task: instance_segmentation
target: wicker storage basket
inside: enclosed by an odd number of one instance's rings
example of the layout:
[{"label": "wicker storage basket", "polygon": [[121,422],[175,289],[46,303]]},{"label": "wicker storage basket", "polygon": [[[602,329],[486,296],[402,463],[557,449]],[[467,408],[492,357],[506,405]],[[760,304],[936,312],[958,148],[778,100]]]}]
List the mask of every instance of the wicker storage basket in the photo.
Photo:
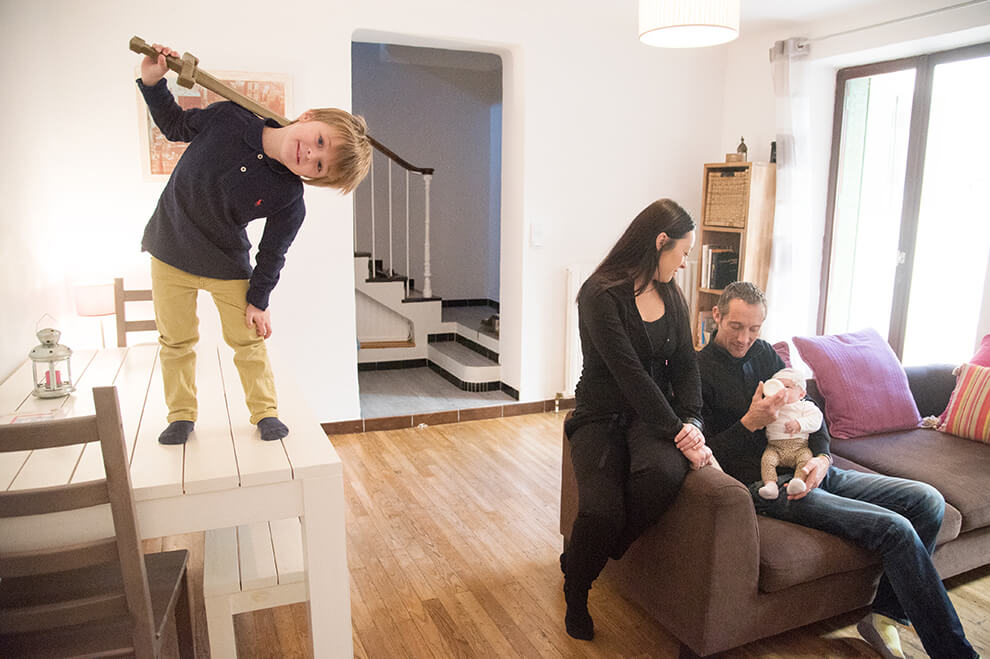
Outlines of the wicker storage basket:
[{"label": "wicker storage basket", "polygon": [[747,211],[749,183],[749,169],[726,168],[709,170],[707,183],[705,225],[739,228],[744,228]]}]

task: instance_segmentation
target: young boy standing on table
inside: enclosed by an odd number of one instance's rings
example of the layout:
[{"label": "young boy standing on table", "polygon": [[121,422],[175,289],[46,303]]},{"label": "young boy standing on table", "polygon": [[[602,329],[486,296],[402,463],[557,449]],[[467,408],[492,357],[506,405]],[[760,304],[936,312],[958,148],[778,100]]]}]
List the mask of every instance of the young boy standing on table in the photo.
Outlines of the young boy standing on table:
[{"label": "young boy standing on table", "polygon": [[[219,312],[224,340],[231,346],[253,424],[257,424],[263,441],[278,440],[290,430],[279,420],[274,380],[264,341],[272,335],[268,299],[277,282],[287,251],[304,220],[303,183],[351,192],[367,174],[371,160],[371,147],[363,118],[338,109],[309,110],[287,127],[261,118],[231,102],[217,102],[204,109],[182,110],[163,81],[167,68],[165,55],[178,55],[174,50],[156,44],[157,57],[144,57],[138,84],[156,124],[168,140],[190,142],[176,166],[143,233],[142,248],[151,254],[152,288],[169,425],[158,438],[161,444],[184,444],[197,418],[194,347],[199,338],[196,304],[199,289],[210,291]],[[250,221],[263,217],[267,219],[252,270],[246,227]]]}]

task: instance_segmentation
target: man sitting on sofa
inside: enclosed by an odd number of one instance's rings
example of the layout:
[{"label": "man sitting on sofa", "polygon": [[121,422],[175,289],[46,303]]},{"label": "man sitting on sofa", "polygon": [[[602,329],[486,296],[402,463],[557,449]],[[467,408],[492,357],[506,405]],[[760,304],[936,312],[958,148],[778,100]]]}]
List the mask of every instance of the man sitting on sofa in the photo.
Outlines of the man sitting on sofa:
[{"label": "man sitting on sofa", "polygon": [[959,658],[976,657],[931,559],[945,507],[943,496],[929,485],[908,480],[835,468],[829,453],[829,435],[825,424],[808,438],[813,457],[803,468],[807,489],[802,493],[789,496],[784,486],[792,474],[781,472],[779,497],[769,500],[756,495],[763,482],[759,463],[767,442],[765,427],[775,420],[786,399],[781,393],[764,399],[762,383],[785,365],[769,343],[758,338],[768,308],[765,296],[755,285],[738,281],[725,288],[713,312],[717,329],[698,357],[702,384],[704,433],[707,443],[726,473],[750,487],[757,513],[834,534],[880,555],[883,572],[870,614],[857,625],[860,635],[884,657],[903,657],[895,621],[905,624],[912,621],[927,653],[933,657]]}]

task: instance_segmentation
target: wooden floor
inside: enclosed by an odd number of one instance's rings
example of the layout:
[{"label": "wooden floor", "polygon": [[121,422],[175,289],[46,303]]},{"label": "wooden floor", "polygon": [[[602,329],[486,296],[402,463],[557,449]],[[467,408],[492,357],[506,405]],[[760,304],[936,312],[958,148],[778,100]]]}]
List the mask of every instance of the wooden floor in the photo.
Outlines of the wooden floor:
[{"label": "wooden floor", "polygon": [[[596,640],[590,643],[570,639],[563,630],[564,607],[558,561],[561,540],[558,531],[561,415],[547,413],[420,428],[332,437],[344,465],[355,656],[372,658],[411,657],[677,657],[678,641],[634,605],[620,597],[607,582],[596,583],[589,604],[596,623]],[[853,629],[862,612],[852,613],[723,653],[725,659],[772,658],[863,658],[876,656]],[[234,620],[240,658],[310,657],[307,604],[238,615]],[[950,592],[973,646],[986,657],[990,653],[990,567],[948,580]],[[147,543],[148,550],[183,546],[191,548],[199,656],[209,656],[201,594],[203,534],[192,534]],[[912,629],[902,629],[902,641],[911,657],[925,656]]]}]

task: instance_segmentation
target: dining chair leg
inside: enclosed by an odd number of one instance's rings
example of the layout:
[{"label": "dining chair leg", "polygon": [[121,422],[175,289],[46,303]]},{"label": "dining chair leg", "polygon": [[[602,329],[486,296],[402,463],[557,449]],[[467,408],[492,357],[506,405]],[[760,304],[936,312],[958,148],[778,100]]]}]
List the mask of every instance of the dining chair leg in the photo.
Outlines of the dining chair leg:
[{"label": "dining chair leg", "polygon": [[181,581],[181,590],[178,597],[175,610],[175,621],[179,656],[185,659],[195,659],[195,640],[193,630],[193,623],[190,598],[189,574],[187,569]]}]

